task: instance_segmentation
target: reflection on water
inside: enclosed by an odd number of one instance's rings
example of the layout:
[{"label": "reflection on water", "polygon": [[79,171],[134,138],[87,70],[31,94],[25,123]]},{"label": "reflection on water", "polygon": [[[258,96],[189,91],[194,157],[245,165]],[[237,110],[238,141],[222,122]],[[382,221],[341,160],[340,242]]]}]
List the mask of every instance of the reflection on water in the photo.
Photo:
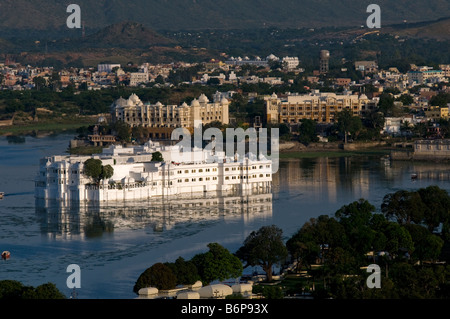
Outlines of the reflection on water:
[{"label": "reflection on water", "polygon": [[218,222],[222,220],[241,220],[245,224],[257,218],[272,218],[272,192],[230,193],[225,195],[211,194],[201,194],[196,196],[188,195],[173,197],[162,197],[139,201],[114,202],[113,204],[73,203],[66,205],[58,201],[36,200],[36,213],[42,233],[47,235],[51,238],[61,238],[65,239],[80,238],[91,238],[100,237],[105,234],[112,233],[116,230],[129,230],[146,228],[156,232],[170,231],[174,226],[187,225],[204,222]]},{"label": "reflection on water", "polygon": [[[26,144],[8,142],[6,138],[0,137],[0,191],[5,191],[6,195],[0,202],[0,249],[11,251],[11,259],[1,265],[0,279],[14,279],[29,285],[37,286],[46,282],[53,282],[68,296],[72,291],[66,289],[67,266],[76,262],[82,269],[82,287],[79,291],[79,298],[135,298],[132,288],[138,276],[151,265],[157,262],[175,261],[180,255],[187,260],[196,254],[205,252],[207,243],[216,242],[235,253],[249,234],[262,226],[274,224],[281,228],[286,239],[293,235],[308,219],[324,214],[332,214],[343,205],[364,197],[379,209],[384,195],[401,189],[414,190],[432,185],[436,185],[450,192],[450,163],[412,162],[391,162],[380,156],[280,160],[279,172],[273,175],[272,194],[229,194],[225,196],[202,195],[194,197],[182,196],[174,198],[155,198],[148,201],[115,203],[109,206],[79,205],[60,206],[57,202],[34,202],[34,177],[37,171],[40,158],[52,154],[64,154],[72,134],[38,138],[26,137]],[[418,179],[411,180],[411,174],[418,174]]]},{"label": "reflection on water", "polygon": [[[323,202],[334,203],[340,202],[339,198],[346,197],[362,198],[371,199],[377,187],[381,186],[385,189],[403,187],[407,189],[412,188],[426,187],[430,184],[438,184],[445,189],[448,188],[448,182],[450,178],[450,163],[446,162],[440,163],[391,161],[384,157],[355,157],[299,159],[285,160],[281,161],[278,173],[273,175],[273,186],[276,191],[285,191],[296,194],[300,189],[309,198],[319,199]],[[411,180],[411,174],[417,174],[417,180]]]}]

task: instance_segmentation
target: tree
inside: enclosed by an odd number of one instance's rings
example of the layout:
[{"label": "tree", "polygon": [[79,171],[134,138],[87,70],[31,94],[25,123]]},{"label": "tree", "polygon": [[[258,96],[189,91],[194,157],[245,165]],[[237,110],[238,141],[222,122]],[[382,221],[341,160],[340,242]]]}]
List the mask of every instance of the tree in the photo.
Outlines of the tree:
[{"label": "tree", "polygon": [[116,135],[120,141],[127,142],[129,142],[131,139],[131,129],[128,124],[125,123],[121,121],[117,121],[112,125],[112,129],[114,130]]},{"label": "tree", "polygon": [[394,116],[394,99],[391,94],[387,93],[383,93],[380,97],[378,104],[378,109],[383,113],[385,117]]},{"label": "tree", "polygon": [[348,134],[354,135],[356,134],[361,130],[362,126],[362,122],[360,118],[356,116],[353,116],[352,112],[349,110],[344,110],[340,112],[339,112],[337,116],[337,127],[339,132],[344,135],[344,143],[346,144],[347,142]]},{"label": "tree", "polygon": [[245,266],[261,266],[266,273],[268,282],[272,280],[272,266],[281,262],[287,257],[288,251],[282,239],[282,230],[274,225],[270,226],[263,226],[257,232],[253,231],[245,240],[243,246],[239,248],[235,255],[248,264]]},{"label": "tree", "polygon": [[84,174],[87,176],[92,178],[97,184],[101,181],[99,180],[107,179],[111,178],[114,174],[114,170],[112,166],[110,165],[103,166],[101,160],[92,158],[87,160],[84,163]]},{"label": "tree", "polygon": [[177,284],[186,285],[193,285],[196,281],[200,280],[200,275],[199,277],[198,271],[195,265],[192,261],[187,261],[180,257],[173,263],[166,263],[166,265],[170,267],[177,278]]},{"label": "tree", "polygon": [[162,162],[164,161],[164,159],[162,155],[159,151],[152,153],[152,157],[151,161]]},{"label": "tree", "polygon": [[411,258],[421,261],[426,260],[430,260],[432,261],[437,260],[441,253],[444,242],[441,238],[433,234],[423,226],[410,224],[411,225],[404,225],[410,234],[414,245],[414,251]]},{"label": "tree", "polygon": [[38,91],[43,88],[47,86],[47,82],[46,81],[43,77],[39,76],[33,78],[33,82],[35,86],[36,90],[38,90]]},{"label": "tree", "polygon": [[450,221],[450,197],[446,190],[442,189],[437,186],[428,186],[428,187],[419,189],[418,193],[424,205],[425,210],[424,215],[424,222],[427,226],[430,231],[433,231],[441,222],[445,224]]},{"label": "tree", "polygon": [[37,286],[34,290],[29,289],[23,294],[23,298],[26,299],[66,299],[66,296],[61,293],[57,288],[55,284],[51,283],[48,283]]},{"label": "tree", "polygon": [[299,135],[299,141],[304,144],[308,144],[312,142],[316,142],[319,140],[316,133],[316,128],[317,124],[315,121],[308,119],[303,119],[302,121],[301,119],[301,124],[298,129]]},{"label": "tree", "polygon": [[84,174],[87,176],[92,178],[95,182],[99,182],[101,178],[102,174],[102,161],[98,159],[96,159],[90,158],[84,162]]},{"label": "tree", "polygon": [[222,281],[226,279],[239,277],[242,275],[243,267],[239,258],[230,253],[227,249],[217,243],[208,244],[209,251],[205,253],[195,255],[191,260],[197,268],[198,272],[203,283],[208,284],[214,280],[218,280]]},{"label": "tree", "polygon": [[14,280],[1,280],[0,283],[0,299],[20,299],[22,295],[24,288],[25,288],[21,282]]},{"label": "tree", "polygon": [[377,232],[370,228],[370,222],[372,215],[375,210],[375,206],[371,205],[367,200],[361,199],[348,205],[342,206],[335,214],[341,225],[343,225],[349,238],[349,241],[354,249],[361,255],[369,251],[373,248],[374,242],[377,237]]},{"label": "tree", "polygon": [[107,166],[102,166],[101,180],[102,179],[107,179],[111,178],[114,174],[114,170],[112,166],[110,165],[105,165]]},{"label": "tree", "polygon": [[412,222],[417,224],[422,222],[426,208],[418,192],[410,192],[405,190],[401,190],[396,192],[385,195],[381,206],[381,210],[387,218],[395,218],[398,223],[404,224],[408,224]]},{"label": "tree", "polygon": [[407,94],[402,94],[401,96],[396,99],[396,101],[399,101],[403,103],[403,105],[412,105],[410,104],[414,103],[414,99],[411,95]]},{"label": "tree", "polygon": [[24,286],[21,282],[13,280],[2,280],[0,283],[0,299],[60,299],[64,299],[67,297],[61,293],[56,287],[53,283],[47,283],[39,286],[35,288],[31,286]]},{"label": "tree", "polygon": [[137,294],[141,288],[151,287],[155,287],[159,290],[167,290],[175,288],[177,283],[177,279],[171,268],[166,265],[162,263],[156,263],[146,270],[140,275],[133,288],[133,292]]}]

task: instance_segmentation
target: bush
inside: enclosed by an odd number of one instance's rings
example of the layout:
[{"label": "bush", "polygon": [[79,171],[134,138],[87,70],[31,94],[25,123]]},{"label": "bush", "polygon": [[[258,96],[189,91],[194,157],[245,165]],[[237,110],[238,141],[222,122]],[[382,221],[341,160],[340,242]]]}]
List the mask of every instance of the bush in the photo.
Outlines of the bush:
[{"label": "bush", "polygon": [[141,274],[134,286],[133,291],[138,294],[139,289],[149,287],[154,287],[160,290],[167,290],[175,288],[177,283],[177,279],[171,268],[166,265],[162,263],[156,263]]}]

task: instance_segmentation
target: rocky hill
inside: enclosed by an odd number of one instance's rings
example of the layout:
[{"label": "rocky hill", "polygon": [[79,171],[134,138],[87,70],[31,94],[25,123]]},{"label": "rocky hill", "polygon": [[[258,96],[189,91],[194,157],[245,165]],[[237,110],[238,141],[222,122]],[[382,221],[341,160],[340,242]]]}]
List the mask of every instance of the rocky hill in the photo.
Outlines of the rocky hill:
[{"label": "rocky hill", "polygon": [[[99,0],[93,1],[79,0],[75,2],[81,6],[82,19],[87,32],[93,32],[110,25],[123,21],[135,21],[155,30],[233,29],[252,28],[260,28],[272,26],[281,27],[289,27],[358,26],[364,24],[367,18],[366,7],[374,1],[370,0],[355,1],[351,0],[304,0],[300,1],[288,0],[220,0]],[[64,37],[72,31],[65,28],[66,20],[69,15],[65,10],[70,2],[63,2],[55,0],[0,0],[0,17],[1,37],[23,35],[36,37],[44,32],[48,32],[55,36]],[[450,0],[377,0],[376,2],[381,8],[383,25],[402,23],[405,19],[409,22],[418,22],[437,19],[450,16]]]}]

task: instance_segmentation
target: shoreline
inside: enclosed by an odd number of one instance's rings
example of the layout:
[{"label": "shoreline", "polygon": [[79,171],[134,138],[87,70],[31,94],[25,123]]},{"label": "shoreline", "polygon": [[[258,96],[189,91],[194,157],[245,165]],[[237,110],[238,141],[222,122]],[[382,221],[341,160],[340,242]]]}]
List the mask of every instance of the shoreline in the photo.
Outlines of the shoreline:
[{"label": "shoreline", "polygon": [[74,131],[80,127],[88,125],[92,125],[96,123],[96,121],[89,118],[83,118],[76,122],[70,121],[49,121],[35,122],[28,124],[18,124],[10,126],[0,126],[0,136],[19,136],[36,135],[37,132],[44,133],[50,133],[68,131]]},{"label": "shoreline", "polygon": [[297,142],[280,143],[279,158],[282,159],[297,159],[306,158],[329,157],[365,156],[376,155],[382,156],[389,155],[394,148],[387,146],[387,144],[378,142],[374,143],[373,142],[361,143],[354,143],[345,145],[340,142],[316,143],[312,143],[307,146]]}]

